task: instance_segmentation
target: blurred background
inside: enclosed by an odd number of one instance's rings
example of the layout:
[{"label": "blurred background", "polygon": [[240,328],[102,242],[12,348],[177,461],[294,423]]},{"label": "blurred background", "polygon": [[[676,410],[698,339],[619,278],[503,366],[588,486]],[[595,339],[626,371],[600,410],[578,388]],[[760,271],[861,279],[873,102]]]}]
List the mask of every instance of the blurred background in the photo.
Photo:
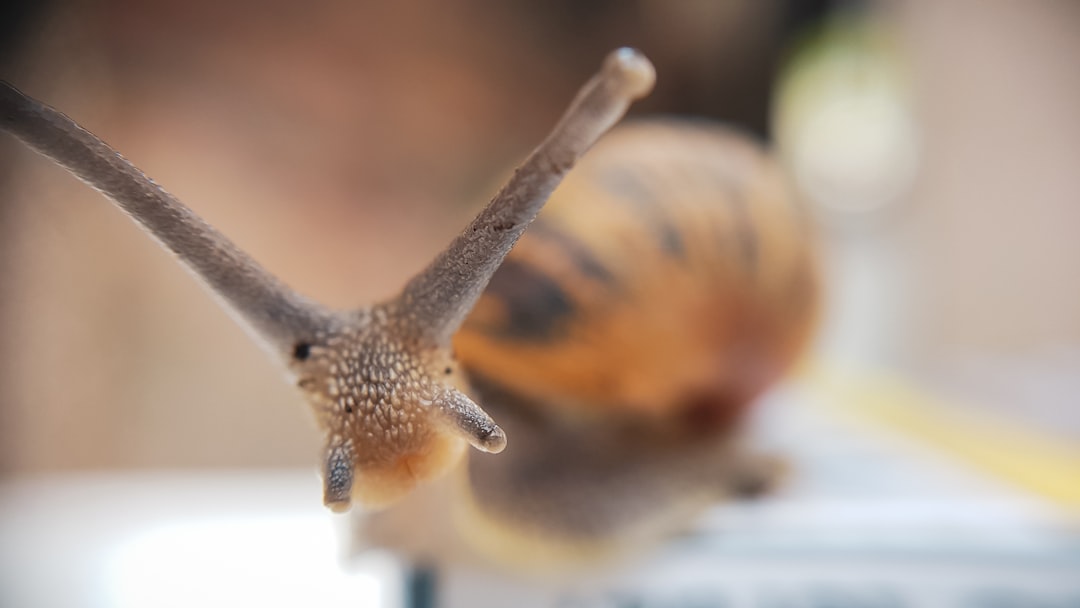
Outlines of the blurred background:
[{"label": "blurred background", "polygon": [[[454,235],[489,196],[492,181],[535,146],[606,52],[620,44],[641,47],[658,66],[658,89],[631,112],[694,114],[734,123],[774,141],[817,221],[825,253],[827,288],[823,329],[801,379],[848,413],[853,410],[1075,516],[1080,506],[1080,74],[1080,3],[982,0],[880,2],[770,1],[503,2],[418,0],[404,3],[105,0],[22,3],[3,8],[0,77],[63,111],[103,138],[289,284],[326,304],[347,307],[390,295]],[[9,481],[91,471],[135,472],[313,468],[320,442],[306,408],[281,382],[279,371],[178,265],[97,194],[5,137],[0,144],[0,467]]]}]

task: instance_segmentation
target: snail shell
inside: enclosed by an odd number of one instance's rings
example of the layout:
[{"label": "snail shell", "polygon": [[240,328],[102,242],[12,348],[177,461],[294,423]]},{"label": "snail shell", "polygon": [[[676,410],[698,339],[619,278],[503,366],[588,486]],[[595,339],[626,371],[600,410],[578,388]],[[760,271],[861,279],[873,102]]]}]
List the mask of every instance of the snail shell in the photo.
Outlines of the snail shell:
[{"label": "snail shell", "polygon": [[514,393],[559,409],[597,414],[634,415],[690,432],[714,432],[736,421],[742,409],[786,371],[807,340],[814,319],[817,281],[807,222],[787,190],[779,169],[753,140],[715,124],[670,119],[633,122],[616,128],[590,151],[564,181],[495,276],[453,343],[466,370]]}]

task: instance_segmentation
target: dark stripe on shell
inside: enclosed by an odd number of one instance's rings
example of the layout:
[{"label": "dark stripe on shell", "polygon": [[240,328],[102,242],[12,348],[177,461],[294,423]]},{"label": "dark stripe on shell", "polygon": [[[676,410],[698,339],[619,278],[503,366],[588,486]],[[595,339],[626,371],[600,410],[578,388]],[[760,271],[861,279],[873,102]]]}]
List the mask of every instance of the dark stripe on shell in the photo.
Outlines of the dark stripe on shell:
[{"label": "dark stripe on shell", "polygon": [[555,227],[541,218],[533,222],[529,229],[531,237],[546,240],[557,244],[569,257],[584,276],[606,283],[612,283],[616,280],[613,274],[588,248],[584,243],[570,234]]},{"label": "dark stripe on shell", "polygon": [[485,328],[484,332],[506,338],[530,341],[544,341],[556,338],[568,319],[575,313],[576,308],[565,291],[555,280],[534,267],[511,258],[505,261],[495,273],[486,291],[486,295],[501,301],[507,313],[506,325]]}]

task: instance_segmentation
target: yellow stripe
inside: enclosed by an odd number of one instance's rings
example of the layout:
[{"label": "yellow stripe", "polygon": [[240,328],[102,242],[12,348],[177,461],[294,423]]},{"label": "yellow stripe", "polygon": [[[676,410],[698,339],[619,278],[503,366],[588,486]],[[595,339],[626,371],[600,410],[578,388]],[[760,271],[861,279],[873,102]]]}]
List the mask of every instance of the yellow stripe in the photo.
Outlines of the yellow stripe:
[{"label": "yellow stripe", "polygon": [[802,375],[805,384],[827,407],[875,420],[963,458],[987,471],[1046,497],[1070,509],[1080,511],[1080,447],[1063,439],[1039,432],[1017,420],[1005,419],[990,412],[960,406],[928,395],[900,376],[886,373],[843,370],[818,363],[807,367]]}]

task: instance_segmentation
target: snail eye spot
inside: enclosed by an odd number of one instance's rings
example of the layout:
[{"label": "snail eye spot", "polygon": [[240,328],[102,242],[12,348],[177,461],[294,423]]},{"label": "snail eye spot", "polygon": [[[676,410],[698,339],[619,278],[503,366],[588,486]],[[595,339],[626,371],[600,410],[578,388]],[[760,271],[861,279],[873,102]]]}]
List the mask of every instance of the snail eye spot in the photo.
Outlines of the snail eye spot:
[{"label": "snail eye spot", "polygon": [[451,367],[446,367],[444,371],[446,375],[448,375],[452,374],[452,370],[453,371]]}]

